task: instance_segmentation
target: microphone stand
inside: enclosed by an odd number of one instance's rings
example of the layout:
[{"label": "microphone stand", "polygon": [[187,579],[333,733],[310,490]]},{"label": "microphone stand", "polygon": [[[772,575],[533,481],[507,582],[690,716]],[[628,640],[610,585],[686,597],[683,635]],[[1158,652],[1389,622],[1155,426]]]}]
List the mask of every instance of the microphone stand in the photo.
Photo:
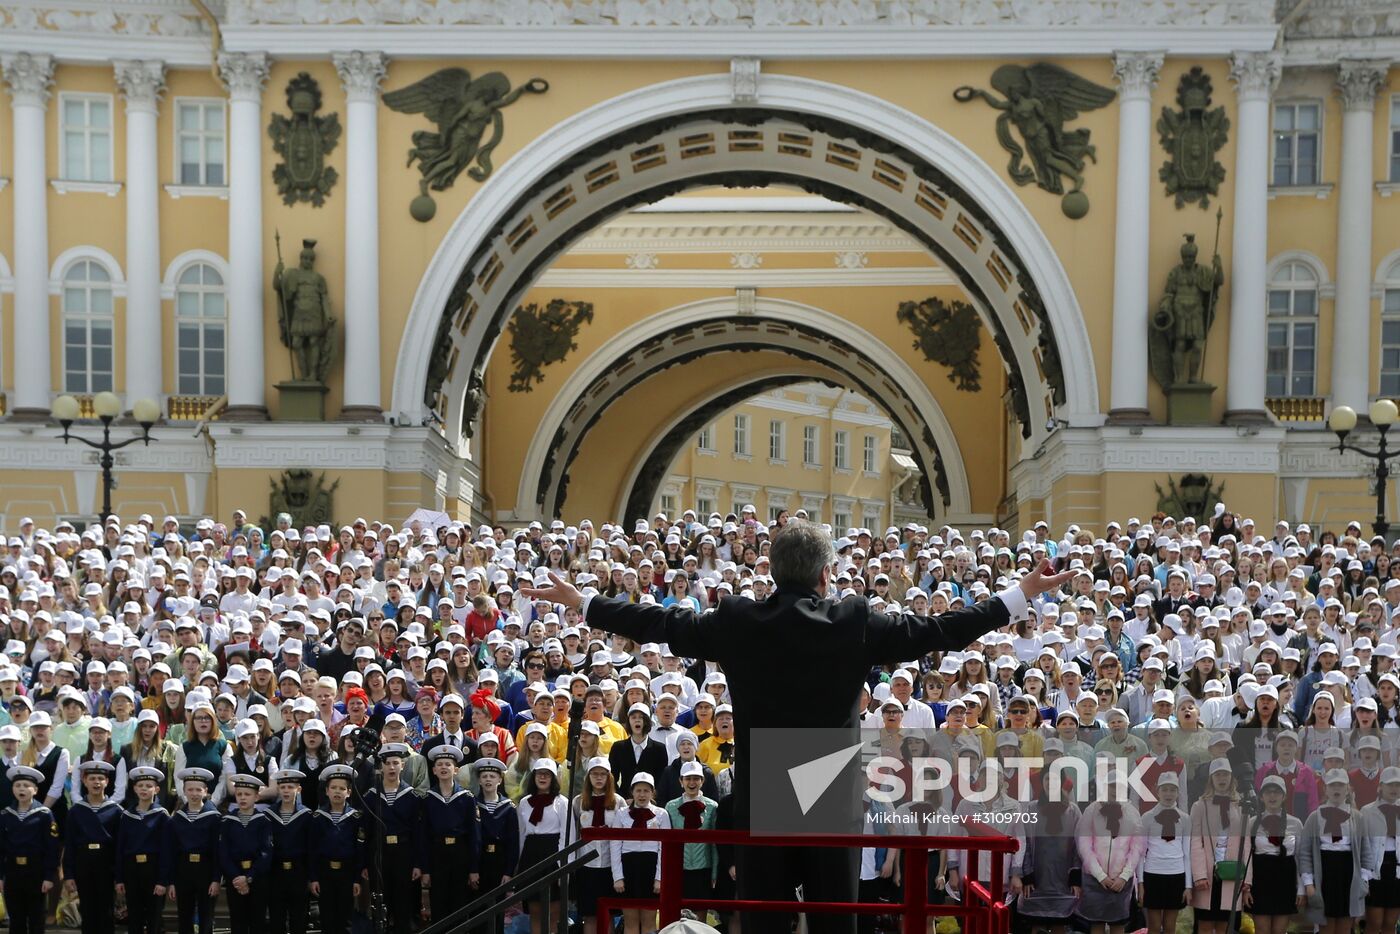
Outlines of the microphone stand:
[{"label": "microphone stand", "polygon": [[[383,886],[383,862],[382,839],[387,826],[383,819],[369,807],[359,782],[353,784],[353,791],[360,804],[361,812],[371,816],[377,825],[377,838],[371,852],[370,903],[369,919],[375,934],[387,934],[389,928],[387,906]],[[353,767],[362,764],[369,765],[369,783],[374,782],[374,767],[370,760],[379,745],[379,741],[372,731],[367,730],[357,730],[355,754],[350,763]]]},{"label": "microphone stand", "polygon": [[[580,736],[584,705],[582,700],[574,699],[570,709],[570,720],[566,750],[566,761],[569,765],[569,786],[566,792],[569,805],[570,819],[565,822],[561,850],[566,850],[572,841],[572,833],[574,828],[573,807],[579,782],[579,763],[577,763],[577,749]],[[560,909],[565,919],[565,930],[568,926],[569,902],[569,879],[572,874],[567,872],[561,875],[560,890]]]}]

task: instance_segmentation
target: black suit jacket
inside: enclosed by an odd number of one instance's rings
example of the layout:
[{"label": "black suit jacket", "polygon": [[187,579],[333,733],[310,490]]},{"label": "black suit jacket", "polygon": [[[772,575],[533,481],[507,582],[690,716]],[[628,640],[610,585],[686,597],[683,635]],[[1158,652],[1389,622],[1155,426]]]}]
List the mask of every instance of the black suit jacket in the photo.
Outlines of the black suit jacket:
[{"label": "black suit jacket", "polygon": [[[936,650],[958,650],[1011,620],[1007,609],[997,597],[938,617],[890,616],[872,610],[863,598],[829,601],[809,592],[778,592],[761,602],[739,597],[724,597],[714,609],[699,614],[687,607],[631,604],[618,599],[595,597],[588,604],[587,619],[589,626],[625,635],[639,642],[667,643],[677,654],[720,662],[725,671],[736,715],[736,812],[747,828],[750,730],[803,728],[846,729],[856,740],[859,721],[857,708],[866,677],[872,667],[903,662]],[[796,703],[775,688],[777,658],[786,671],[820,672],[824,687]]]},{"label": "black suit jacket", "polygon": [[[464,762],[475,762],[479,756],[477,741],[468,735],[468,730],[461,729],[463,742],[461,747],[464,754]],[[442,733],[425,740],[419,752],[426,758],[432,749],[444,744],[446,740]]]},{"label": "black suit jacket", "polygon": [[639,760],[636,756],[631,737],[613,743],[608,756],[619,794],[630,799],[632,779],[639,772],[649,772],[658,784],[668,764],[668,755],[665,745],[655,740],[647,739]]}]

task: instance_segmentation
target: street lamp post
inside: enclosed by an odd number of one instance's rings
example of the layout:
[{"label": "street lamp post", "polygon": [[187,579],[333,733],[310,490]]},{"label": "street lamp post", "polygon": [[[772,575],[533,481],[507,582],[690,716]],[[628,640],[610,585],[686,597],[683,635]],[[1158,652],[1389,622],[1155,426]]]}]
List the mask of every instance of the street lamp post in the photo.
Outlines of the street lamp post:
[{"label": "street lamp post", "polygon": [[111,495],[114,484],[113,473],[114,461],[113,452],[140,441],[148,446],[151,440],[150,430],[161,414],[158,403],[147,399],[139,400],[132,406],[132,415],[141,428],[141,434],[123,441],[113,442],[110,435],[112,423],[121,411],[121,399],[112,392],[100,392],[93,397],[93,409],[102,424],[102,440],[98,442],[79,436],[70,434],[70,427],[81,415],[79,402],[74,396],[65,394],[54,400],[51,413],[63,428],[62,439],[66,442],[77,441],[100,452],[100,465],[102,469],[102,508],[100,520],[103,525],[112,514]]},{"label": "street lamp post", "polygon": [[1345,438],[1357,426],[1358,418],[1356,411],[1347,406],[1338,406],[1332,410],[1328,420],[1329,428],[1338,435],[1338,452],[1351,451],[1375,461],[1376,501],[1376,517],[1372,527],[1376,535],[1385,536],[1388,526],[1385,516],[1386,509],[1385,500],[1390,472],[1389,461],[1400,454],[1400,450],[1387,450],[1387,432],[1400,415],[1395,402],[1382,398],[1372,403],[1369,412],[1371,422],[1379,432],[1378,450],[1372,451],[1347,443]]}]

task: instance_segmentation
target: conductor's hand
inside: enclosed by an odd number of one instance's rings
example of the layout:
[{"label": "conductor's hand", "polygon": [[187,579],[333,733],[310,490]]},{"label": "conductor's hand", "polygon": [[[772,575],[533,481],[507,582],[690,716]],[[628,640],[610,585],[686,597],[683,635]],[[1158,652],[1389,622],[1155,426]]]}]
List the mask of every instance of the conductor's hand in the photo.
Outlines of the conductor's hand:
[{"label": "conductor's hand", "polygon": [[1019,585],[1028,600],[1032,600],[1042,594],[1058,589],[1070,580],[1076,572],[1072,569],[1058,574],[1053,573],[1053,568],[1048,560],[1043,560],[1040,564],[1019,581]]},{"label": "conductor's hand", "polygon": [[571,608],[582,609],[583,597],[580,591],[571,583],[550,570],[549,577],[551,584],[547,587],[521,587],[519,593],[531,600],[538,600],[542,599]]}]

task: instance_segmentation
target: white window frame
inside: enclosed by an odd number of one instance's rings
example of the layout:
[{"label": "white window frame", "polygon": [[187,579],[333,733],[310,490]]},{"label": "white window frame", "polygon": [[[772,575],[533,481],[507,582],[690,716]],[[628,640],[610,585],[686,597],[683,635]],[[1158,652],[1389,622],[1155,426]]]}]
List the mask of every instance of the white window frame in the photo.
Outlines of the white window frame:
[{"label": "white window frame", "polygon": [[716,453],[716,449],[714,445],[714,425],[711,423],[702,428],[696,437],[696,444],[697,450],[703,453],[712,454]]},{"label": "white window frame", "polygon": [[[1270,267],[1267,285],[1266,306],[1266,328],[1284,324],[1288,329],[1287,355],[1288,361],[1285,376],[1285,387],[1282,394],[1272,391],[1267,392],[1272,397],[1297,398],[1311,398],[1317,395],[1317,372],[1320,350],[1319,337],[1323,280],[1320,272],[1309,263],[1297,258],[1289,258]],[[1293,356],[1295,348],[1295,332],[1297,324],[1311,324],[1313,329],[1313,365],[1311,389],[1307,392],[1294,392]],[[1312,291],[1314,298],[1312,316],[1275,315],[1272,310],[1272,295],[1277,291],[1287,291],[1290,295],[1290,310],[1294,305],[1297,292]],[[1296,266],[1308,272],[1312,280],[1281,279],[1281,273]],[[1264,338],[1266,345],[1266,382],[1272,374],[1268,365],[1269,339],[1267,329]],[[1311,282],[1311,289],[1293,284]]]},{"label": "white window frame", "polygon": [[844,429],[838,429],[833,431],[833,468],[837,470],[850,470],[849,449],[850,445],[849,438],[849,431]]},{"label": "white window frame", "polygon": [[[1388,267],[1380,283],[1381,292],[1380,315],[1378,378],[1379,396],[1387,398],[1400,398],[1400,366],[1390,372],[1396,380],[1394,387],[1386,387],[1387,370],[1384,366],[1385,352],[1387,348],[1384,338],[1385,324],[1400,324],[1400,259],[1396,259]],[[1387,307],[1391,295],[1395,296],[1396,310],[1388,312]],[[1400,343],[1389,346],[1400,353]],[[1400,100],[1400,94],[1395,97]]]},{"label": "white window frame", "polygon": [[878,450],[878,439],[874,434],[863,434],[862,445],[862,461],[864,474],[872,475],[879,475]]},{"label": "white window frame", "polygon": [[707,517],[712,513],[716,511],[715,506],[716,501],[714,497],[707,495],[699,495],[696,500],[697,504],[696,512],[701,517]]},{"label": "white window frame", "polygon": [[[173,185],[183,188],[201,188],[222,189],[228,187],[228,112],[227,101],[220,98],[198,97],[178,97],[173,100],[172,115],[172,159]],[[209,131],[203,129],[203,120],[199,131],[182,131],[179,125],[181,105],[217,106],[221,109],[223,125],[220,132],[223,182],[212,183],[207,180],[207,164],[204,160],[205,146],[201,145],[200,167],[202,180],[194,182],[185,181],[182,177],[182,165],[181,140],[184,135],[197,134],[202,142],[209,136]]]},{"label": "white window frame", "polygon": [[677,513],[678,498],[676,493],[662,493],[659,498],[659,511],[665,513],[668,517],[673,516]]},{"label": "white window frame", "polygon": [[883,524],[883,516],[881,512],[867,511],[863,510],[862,515],[862,523],[861,528],[866,528],[871,530],[873,536],[878,534]]},{"label": "white window frame", "polygon": [[[65,392],[85,395],[115,389],[116,344],[115,339],[115,304],[116,292],[113,272],[99,260],[89,256],[81,256],[66,264],[59,278],[62,380]],[[74,312],[67,309],[67,292],[71,275],[77,266],[84,263],[102,271],[107,277],[105,290],[109,296],[109,310],[106,314],[91,311],[93,283],[90,278],[82,283],[74,283],[75,287],[81,288],[85,294],[85,310]],[[108,380],[105,384],[95,381],[92,363],[92,325],[103,321],[108,328],[111,357],[111,370],[107,371]],[[68,364],[69,341],[67,333],[70,323],[81,323],[85,331],[86,367],[81,371],[83,386],[70,384],[70,377],[79,374],[70,370]]]},{"label": "white window frame", "polygon": [[851,527],[851,514],[848,512],[837,511],[833,513],[833,522],[832,520],[833,533],[839,537],[844,535],[846,529]]},{"label": "white window frame", "polygon": [[[174,278],[173,308],[174,328],[174,353],[173,370],[176,395],[223,395],[228,387],[229,356],[228,347],[229,324],[228,307],[228,282],[223,270],[213,263],[202,260],[195,260],[182,267]],[[180,364],[180,340],[181,324],[194,322],[199,328],[199,356],[198,391],[187,391],[181,384],[183,375]],[[222,329],[224,338],[223,355],[224,361],[223,386],[212,388],[207,385],[208,376],[204,367],[205,353],[206,326],[217,323]],[[217,292],[223,296],[223,315],[219,318],[211,318],[200,315],[187,319],[180,314],[180,295],[182,291],[193,291],[201,296]],[[214,288],[201,283],[197,286],[182,286],[181,280],[187,272],[198,267],[203,267],[211,271],[221,279],[221,286]]]},{"label": "white window frame", "polygon": [[[59,180],[73,182],[114,183],[115,111],[113,95],[87,92],[60,92],[57,121],[59,163],[58,168]],[[87,103],[106,103],[110,120],[105,133],[108,139],[107,163],[104,173],[93,174],[91,140],[94,132],[101,133],[92,129],[90,122],[78,128],[83,132],[86,151],[87,172],[84,178],[68,178],[68,153],[67,136],[70,128],[66,121],[67,103],[81,101]],[[85,114],[90,117],[90,107],[85,109]]]},{"label": "white window frame", "polygon": [[803,425],[803,463],[805,467],[815,467],[820,466],[820,429],[818,425]]},{"label": "white window frame", "polygon": [[[1325,106],[1321,100],[1310,98],[1275,100],[1271,110],[1271,129],[1268,174],[1269,187],[1282,188],[1296,187],[1309,188],[1323,185],[1323,157]],[[1299,181],[1297,177],[1298,158],[1296,140],[1299,132],[1296,128],[1296,112],[1297,107],[1316,107],[1318,117],[1316,130],[1306,132],[1315,132],[1317,139],[1315,171],[1315,178],[1311,181]],[[1276,158],[1276,149],[1280,132],[1276,127],[1278,110],[1282,107],[1294,108],[1295,128],[1284,132],[1291,134],[1294,140],[1292,148],[1290,178],[1288,182],[1280,184],[1276,181],[1274,173]]]},{"label": "white window frame", "polygon": [[750,435],[751,429],[751,419],[747,414],[735,413],[733,421],[733,455],[738,458],[752,458],[752,448]]},{"label": "white window frame", "polygon": [[780,419],[770,419],[769,428],[769,463],[786,463],[786,423]]}]

